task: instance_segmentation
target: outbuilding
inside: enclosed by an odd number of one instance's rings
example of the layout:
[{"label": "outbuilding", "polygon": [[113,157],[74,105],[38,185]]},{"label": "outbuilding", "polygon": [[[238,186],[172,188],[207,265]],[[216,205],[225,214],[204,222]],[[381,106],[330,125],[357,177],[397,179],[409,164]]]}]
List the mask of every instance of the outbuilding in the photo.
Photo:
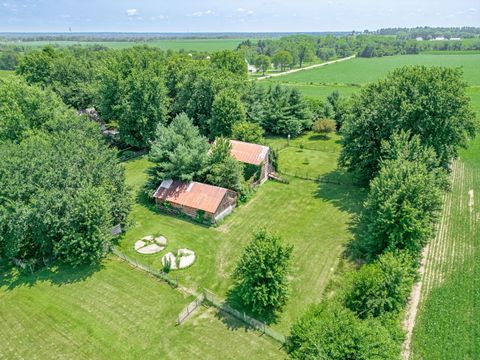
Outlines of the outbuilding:
[{"label": "outbuilding", "polygon": [[270,148],[267,146],[234,140],[231,140],[231,155],[238,161],[258,168],[258,183],[262,183],[268,179],[269,174],[271,171],[271,165],[269,159]]},{"label": "outbuilding", "polygon": [[233,211],[236,205],[237,197],[236,192],[224,188],[192,181],[187,182],[172,179],[163,181],[153,195],[158,206],[168,209],[174,209],[201,221],[207,221],[214,223],[222,219]]}]

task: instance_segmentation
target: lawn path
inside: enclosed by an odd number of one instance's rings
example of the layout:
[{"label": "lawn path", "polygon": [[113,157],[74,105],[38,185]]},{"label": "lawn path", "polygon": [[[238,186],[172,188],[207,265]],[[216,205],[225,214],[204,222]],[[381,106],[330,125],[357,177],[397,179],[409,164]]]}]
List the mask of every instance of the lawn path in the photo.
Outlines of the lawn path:
[{"label": "lawn path", "polygon": [[258,81],[263,80],[275,77],[287,75],[301,71],[309,70],[320,67],[336,63],[341,62],[352,59],[356,57],[356,55],[353,55],[348,57],[330,61],[318,64],[316,64],[302,68],[294,69],[279,73],[272,74],[263,76],[257,78]]}]

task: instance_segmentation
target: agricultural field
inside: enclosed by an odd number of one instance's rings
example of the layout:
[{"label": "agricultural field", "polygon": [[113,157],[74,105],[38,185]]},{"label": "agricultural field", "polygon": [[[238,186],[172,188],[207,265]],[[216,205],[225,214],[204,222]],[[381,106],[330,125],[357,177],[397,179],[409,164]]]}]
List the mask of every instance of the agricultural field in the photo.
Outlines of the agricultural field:
[{"label": "agricultural field", "polygon": [[358,58],[309,70],[299,72],[267,80],[261,83],[268,84],[274,84],[279,83],[283,85],[295,87],[302,91],[306,96],[317,96],[324,97],[336,89],[341,95],[348,96],[358,91],[365,84],[382,78],[389,72],[399,67],[406,65],[416,65],[462,67],[464,72],[464,79],[471,86],[480,86],[480,73],[478,69],[480,62],[480,54],[448,55],[436,55],[421,54],[417,55],[403,55],[378,58]]},{"label": "agricultural field", "polygon": [[412,359],[478,359],[480,355],[480,325],[478,321],[480,317],[480,309],[478,305],[480,301],[480,246],[478,234],[478,221],[480,217],[480,207],[478,199],[480,192],[480,140],[478,137],[455,163],[452,170],[452,191],[446,194],[442,219],[436,238],[432,241],[429,247],[425,272],[423,277],[422,296],[415,328],[413,334]]},{"label": "agricultural field", "polygon": [[[118,245],[126,254],[158,269],[162,268],[161,259],[165,252],[148,256],[137,254],[133,248],[135,242],[145,236],[158,234],[167,237],[169,244],[167,251],[177,248],[184,247],[194,250],[198,256],[198,261],[190,268],[177,272],[172,272],[171,276],[185,286],[193,290],[209,289],[221,296],[227,297],[229,288],[232,284],[231,275],[234,267],[253,231],[263,227],[276,232],[287,242],[294,245],[294,263],[292,283],[292,297],[274,329],[286,333],[294,320],[312,303],[320,299],[347,241],[352,237],[349,227],[350,222],[362,203],[364,191],[356,186],[330,184],[291,178],[289,185],[269,181],[261,186],[247,203],[240,206],[218,226],[205,227],[189,221],[160,213],[145,198],[141,191],[142,184],[146,181],[148,169],[153,165],[144,158],[126,162],[127,178],[137,199],[132,212],[133,225]],[[336,173],[336,158],[339,147],[337,139],[311,139],[311,134],[296,140],[292,145],[304,141],[310,149],[301,149],[293,146],[283,149],[279,155],[281,167],[288,173],[312,169],[314,175],[323,176]],[[270,140],[279,145],[284,141],[278,138]],[[306,158],[311,165],[304,164]],[[331,150],[322,151],[314,148]]]},{"label": "agricultural field", "polygon": [[131,358],[154,359],[191,359],[201,353],[204,359],[219,359],[258,358],[281,359],[285,355],[278,344],[254,331],[249,330],[229,317],[221,316],[212,309],[201,307],[186,323],[176,327],[176,316],[192,299],[170,288],[166,284],[132,268],[124,262],[112,258],[107,260],[98,268],[51,268],[31,276],[10,275],[1,266],[0,293],[0,320],[2,324],[0,328],[0,359],[118,359]]},{"label": "agricultural field", "polygon": [[59,47],[76,45],[87,46],[97,44],[116,49],[128,48],[139,45],[147,45],[160,48],[166,50],[170,50],[201,51],[209,52],[223,50],[234,50],[244,39],[167,39],[163,40],[156,40],[139,42],[117,41],[100,41],[96,42],[84,41],[33,41],[11,42],[0,42],[0,44],[11,44],[29,47],[41,47],[46,45],[61,46]]}]

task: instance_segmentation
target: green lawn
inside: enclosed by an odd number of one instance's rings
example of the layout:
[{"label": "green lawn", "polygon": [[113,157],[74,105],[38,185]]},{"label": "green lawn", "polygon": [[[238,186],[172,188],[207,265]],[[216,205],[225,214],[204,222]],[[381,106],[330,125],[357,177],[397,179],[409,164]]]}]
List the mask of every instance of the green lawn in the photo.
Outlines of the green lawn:
[{"label": "green lawn", "polygon": [[[160,213],[153,207],[139,200],[134,206],[131,217],[134,223],[120,244],[120,248],[129,255],[134,257],[157,268],[161,268],[161,258],[166,251],[184,246],[195,251],[199,259],[191,268],[170,274],[183,285],[193,289],[209,288],[224,297],[232,283],[231,274],[237,261],[254,230],[264,227],[280,234],[285,241],[294,245],[294,265],[292,281],[292,297],[284,313],[273,327],[287,334],[294,319],[304,311],[308,305],[319,300],[342,252],[345,244],[352,236],[349,230],[349,223],[362,202],[364,192],[356,187],[327,184],[318,184],[314,182],[294,179],[287,185],[269,181],[261,186],[251,200],[246,204],[239,207],[217,227],[207,228],[191,222]],[[287,154],[280,153],[280,160],[285,159],[284,170],[292,170],[289,165],[304,161],[305,155],[311,156],[311,163],[320,166],[314,170],[320,175],[334,172],[336,155],[334,151],[297,154],[297,148],[292,147],[287,149]],[[162,234],[168,238],[169,246],[165,251],[158,254],[146,256],[137,254],[133,248],[134,242],[149,234]],[[127,178],[136,193],[147,176],[146,171],[152,165],[144,158],[126,162]],[[309,140],[314,146],[324,146],[337,147],[335,139],[325,141],[319,140]],[[309,135],[304,137],[308,141]]]},{"label": "green lawn", "polygon": [[0,280],[0,358],[11,359],[195,359],[201,354],[201,359],[241,359],[264,358],[280,359],[285,356],[278,344],[262,336],[258,332],[248,331],[242,325],[230,318],[220,316],[212,309],[202,308],[181,326],[175,326],[176,316],[191,300],[165,284],[127,265],[119,260],[111,259],[105,261],[100,269],[82,268],[66,268],[45,270],[33,276],[18,276],[11,278],[0,268],[2,276]]},{"label": "green lawn", "polygon": [[117,41],[100,41],[96,42],[76,41],[41,41],[9,42],[0,42],[0,44],[12,44],[29,47],[40,47],[50,44],[56,46],[65,46],[80,45],[85,46],[99,44],[107,47],[119,49],[124,48],[129,48],[138,45],[147,45],[161,48],[165,50],[178,50],[183,49],[187,51],[207,51],[205,52],[224,50],[228,49],[231,50],[235,49],[244,39],[237,38],[239,39],[169,39],[137,42]]}]

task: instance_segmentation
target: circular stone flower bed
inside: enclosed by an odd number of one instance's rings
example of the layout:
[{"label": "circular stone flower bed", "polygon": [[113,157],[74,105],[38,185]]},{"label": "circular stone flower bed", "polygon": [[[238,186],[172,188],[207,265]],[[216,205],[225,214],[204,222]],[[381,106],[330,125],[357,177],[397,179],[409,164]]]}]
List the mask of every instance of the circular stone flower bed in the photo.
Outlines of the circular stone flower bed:
[{"label": "circular stone flower bed", "polygon": [[162,236],[154,237],[150,235],[139,240],[135,243],[134,247],[137,252],[141,254],[154,254],[159,252],[163,250],[166,246],[168,242],[166,238]]},{"label": "circular stone flower bed", "polygon": [[168,253],[163,256],[162,261],[164,268],[168,268],[171,270],[183,269],[189,267],[195,262],[196,258],[195,252],[191,250],[187,249],[179,249],[176,255],[171,252]]}]

